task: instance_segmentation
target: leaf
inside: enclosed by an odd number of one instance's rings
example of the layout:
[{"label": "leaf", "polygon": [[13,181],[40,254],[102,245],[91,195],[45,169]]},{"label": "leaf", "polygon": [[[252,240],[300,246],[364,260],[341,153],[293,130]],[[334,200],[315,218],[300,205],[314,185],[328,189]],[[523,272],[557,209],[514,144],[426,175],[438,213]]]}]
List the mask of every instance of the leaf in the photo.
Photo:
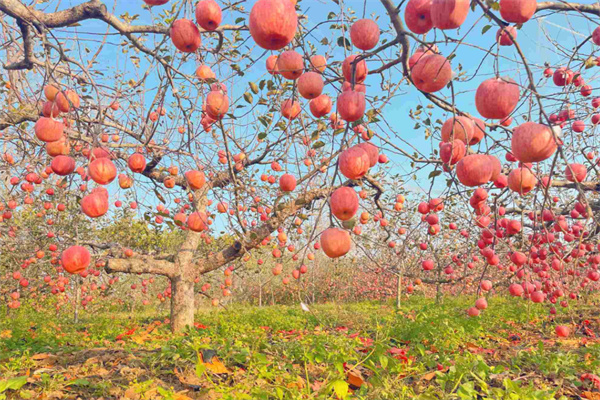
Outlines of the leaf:
[{"label": "leaf", "polygon": [[38,353],[40,354],[36,354],[31,357],[32,360],[38,361],[46,359],[50,357],[50,354],[44,353]]},{"label": "leaf", "polygon": [[388,365],[388,358],[386,356],[382,355],[379,357],[379,361],[383,369],[386,369]]},{"label": "leaf", "polygon": [[0,393],[2,393],[6,391],[7,390],[18,390],[22,387],[27,383],[27,376],[20,376],[22,377],[17,377],[9,379],[5,381],[1,381],[0,384]]},{"label": "leaf", "polygon": [[282,388],[278,387],[276,389],[276,394],[278,399],[282,400],[284,397],[284,392]]},{"label": "leaf", "polygon": [[162,193],[161,195],[155,187],[153,190],[157,198],[164,204],[166,204],[166,202],[163,196],[162,197]]},{"label": "leaf", "polygon": [[592,67],[596,66],[596,59],[592,57],[588,57],[590,58],[586,59],[585,64],[584,64],[586,69],[592,68]]},{"label": "leaf", "polygon": [[491,25],[487,25],[483,27],[481,33],[484,34],[490,29],[491,29],[492,26]]},{"label": "leaf", "polygon": [[581,396],[583,399],[592,400],[600,400],[600,393],[596,393],[588,391],[583,391],[585,392],[582,392]]},{"label": "leaf", "polygon": [[431,172],[430,172],[428,176],[429,179],[431,179],[440,175],[441,175],[442,171],[440,170],[435,170]]},{"label": "leaf", "polygon": [[249,92],[245,92],[243,96],[245,101],[250,104],[252,103],[253,99],[253,97]]},{"label": "leaf", "polygon": [[199,362],[196,364],[196,368],[195,371],[198,378],[199,376],[199,378],[203,376],[206,370],[206,366],[203,363]]},{"label": "leaf", "polygon": [[431,381],[436,375],[435,371],[430,373],[426,373],[428,374],[423,375],[422,380]]},{"label": "leaf", "polygon": [[312,147],[313,149],[317,149],[322,147],[325,146],[325,143],[321,141],[318,141],[314,143]]},{"label": "leaf", "polygon": [[218,358],[213,350],[206,349],[201,351],[200,356],[201,356],[199,362],[201,362],[205,365],[208,370],[216,374],[229,374],[230,372],[225,366]]},{"label": "leaf", "polygon": [[72,386],[70,385],[77,386],[89,386],[90,382],[88,380],[84,379],[76,379],[67,383],[67,386]]},{"label": "leaf", "polygon": [[349,387],[348,383],[342,380],[337,380],[332,383],[332,387],[334,391],[338,398],[342,399],[346,398],[346,397],[348,393]]},{"label": "leaf", "polygon": [[342,222],[342,226],[346,229],[352,229],[356,226],[356,222],[357,222],[356,218],[351,218],[351,219],[343,221]]},{"label": "leaf", "polygon": [[255,84],[257,83],[251,82],[249,84],[251,90],[254,94],[258,94],[259,90],[257,85]]},{"label": "leaf", "polygon": [[349,49],[351,48],[351,44],[349,40],[347,38],[343,37],[339,37],[337,40],[337,42],[338,46],[343,47],[347,48],[345,49]]},{"label": "leaf", "polygon": [[266,138],[267,137],[267,133],[266,132],[262,132],[258,135],[258,139],[262,140]]},{"label": "leaf", "polygon": [[348,383],[350,387],[358,389],[359,388],[363,385],[364,381],[364,380],[360,371],[358,370],[350,370],[347,375],[347,383]]}]

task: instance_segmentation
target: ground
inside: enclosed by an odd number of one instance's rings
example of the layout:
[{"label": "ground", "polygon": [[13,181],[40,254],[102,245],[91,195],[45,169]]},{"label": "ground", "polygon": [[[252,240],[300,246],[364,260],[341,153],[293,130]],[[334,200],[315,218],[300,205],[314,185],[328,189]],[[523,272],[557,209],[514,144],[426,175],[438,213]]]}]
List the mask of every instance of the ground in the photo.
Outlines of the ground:
[{"label": "ground", "polygon": [[[529,304],[519,299],[490,298],[489,308],[476,318],[469,318],[463,313],[473,298],[445,299],[441,305],[430,299],[412,297],[398,310],[390,304],[366,303],[341,305],[329,304],[310,306],[310,313],[297,306],[251,307],[233,306],[228,308],[200,310],[196,317],[196,327],[183,335],[172,334],[165,323],[165,316],[151,308],[129,313],[107,308],[105,312],[95,315],[84,313],[79,323],[73,323],[69,315],[41,314],[25,307],[0,321],[0,399],[334,399],[338,398],[357,399],[600,399],[600,351],[598,307],[591,303],[560,311],[552,321],[545,306]],[[557,322],[571,325],[573,334],[567,339],[558,339],[553,331]]]}]

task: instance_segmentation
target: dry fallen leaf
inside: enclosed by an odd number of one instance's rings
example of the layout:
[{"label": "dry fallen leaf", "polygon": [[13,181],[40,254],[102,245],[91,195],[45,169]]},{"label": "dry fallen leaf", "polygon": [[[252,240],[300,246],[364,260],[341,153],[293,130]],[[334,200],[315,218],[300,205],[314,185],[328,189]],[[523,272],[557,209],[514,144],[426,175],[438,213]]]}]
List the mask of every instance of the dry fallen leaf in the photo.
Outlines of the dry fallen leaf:
[{"label": "dry fallen leaf", "polygon": [[200,362],[205,365],[208,370],[215,374],[229,374],[230,372],[225,366],[217,357],[215,351],[211,350],[203,350],[200,354]]},{"label": "dry fallen leaf", "polygon": [[180,372],[177,368],[174,368],[173,372],[178,379],[182,384],[193,386],[201,386],[202,382],[195,372],[190,370],[185,370]]},{"label": "dry fallen leaf", "polygon": [[136,392],[134,388],[131,387],[127,389],[124,394],[124,398],[129,399],[136,400],[140,398],[139,394]]},{"label": "dry fallen leaf", "polygon": [[432,373],[428,373],[424,375],[423,374],[422,380],[430,381],[431,380],[436,376],[436,373],[434,372],[430,372]]},{"label": "dry fallen leaf", "polygon": [[355,387],[356,388],[360,388],[364,382],[364,380],[360,371],[356,370],[352,370],[347,372],[347,383],[351,386]]},{"label": "dry fallen leaf", "polygon": [[182,391],[184,392],[179,392],[175,394],[175,400],[194,400],[183,393],[185,393],[188,391]]},{"label": "dry fallen leaf", "polygon": [[600,400],[600,392],[593,392],[586,391],[582,392],[581,396],[583,399],[592,400]]}]

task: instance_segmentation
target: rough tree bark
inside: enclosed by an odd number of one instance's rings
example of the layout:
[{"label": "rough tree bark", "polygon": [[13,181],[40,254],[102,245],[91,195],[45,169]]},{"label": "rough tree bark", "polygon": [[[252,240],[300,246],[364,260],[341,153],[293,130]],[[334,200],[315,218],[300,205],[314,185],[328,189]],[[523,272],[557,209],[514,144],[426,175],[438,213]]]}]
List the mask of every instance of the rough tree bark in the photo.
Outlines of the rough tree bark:
[{"label": "rough tree bark", "polygon": [[171,324],[172,330],[176,332],[181,331],[187,327],[193,325],[194,321],[195,304],[194,289],[194,281],[186,279],[182,274],[171,279],[171,286],[172,290],[171,299]]}]

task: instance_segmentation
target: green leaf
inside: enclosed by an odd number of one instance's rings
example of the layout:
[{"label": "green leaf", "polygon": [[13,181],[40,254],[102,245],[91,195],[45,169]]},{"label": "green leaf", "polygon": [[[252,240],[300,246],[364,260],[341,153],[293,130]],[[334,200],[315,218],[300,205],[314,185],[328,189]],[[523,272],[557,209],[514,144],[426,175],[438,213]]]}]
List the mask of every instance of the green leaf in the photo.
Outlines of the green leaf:
[{"label": "green leaf", "polygon": [[246,102],[251,104],[253,100],[253,96],[248,92],[245,92],[243,96]]},{"label": "green leaf", "polygon": [[490,29],[491,29],[492,26],[491,25],[487,25],[483,27],[481,33],[484,34]]},{"label": "green leaf", "polygon": [[325,146],[325,143],[321,141],[318,141],[314,143],[312,147],[313,149],[317,149]]},{"label": "green leaf", "polygon": [[356,222],[356,218],[353,218],[348,220],[342,221],[342,226],[346,229],[352,229],[355,227],[357,220]]},{"label": "green leaf", "polygon": [[22,377],[17,377],[13,378],[3,381],[0,382],[0,393],[2,393],[9,389],[12,390],[18,390],[22,387],[27,383],[27,377],[25,376],[20,376]]},{"label": "green leaf", "polygon": [[343,399],[345,399],[348,393],[349,386],[347,382],[342,380],[337,380],[332,383],[332,387],[334,391],[338,398]]},{"label": "green leaf", "polygon": [[388,365],[388,358],[384,355],[380,355],[379,360],[380,363],[383,369],[386,369]]},{"label": "green leaf", "polygon": [[258,139],[262,140],[266,138],[267,137],[267,133],[266,132],[262,132],[258,135]]},{"label": "green leaf", "polygon": [[196,364],[196,368],[195,370],[197,377],[201,378],[203,377],[206,370],[206,366],[203,364],[199,362]]},{"label": "green leaf", "polygon": [[277,398],[281,400],[284,398],[284,391],[279,387],[277,387],[276,390]]},{"label": "green leaf", "polygon": [[77,386],[87,386],[91,383],[88,380],[84,379],[76,379],[67,383],[67,386],[72,386],[70,385]]}]

